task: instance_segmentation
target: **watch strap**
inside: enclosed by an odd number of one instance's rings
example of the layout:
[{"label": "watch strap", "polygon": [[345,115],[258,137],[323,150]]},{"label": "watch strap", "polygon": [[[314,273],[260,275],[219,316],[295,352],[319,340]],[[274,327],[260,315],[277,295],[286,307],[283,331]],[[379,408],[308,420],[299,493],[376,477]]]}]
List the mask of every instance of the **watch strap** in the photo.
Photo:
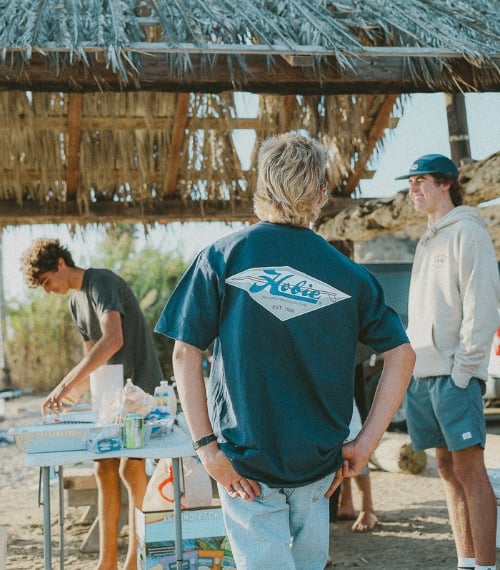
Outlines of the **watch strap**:
[{"label": "watch strap", "polygon": [[213,433],[211,434],[203,437],[192,444],[195,451],[202,447],[206,446],[212,442],[217,441],[217,438]]}]

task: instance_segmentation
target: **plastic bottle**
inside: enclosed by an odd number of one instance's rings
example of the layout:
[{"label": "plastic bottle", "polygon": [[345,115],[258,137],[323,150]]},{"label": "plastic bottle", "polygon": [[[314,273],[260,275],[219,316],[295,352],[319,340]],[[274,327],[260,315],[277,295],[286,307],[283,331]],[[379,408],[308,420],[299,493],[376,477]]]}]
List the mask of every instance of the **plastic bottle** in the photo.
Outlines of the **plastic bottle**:
[{"label": "plastic bottle", "polygon": [[169,392],[169,388],[167,380],[162,380],[159,386],[155,386],[154,395],[156,402],[157,407],[168,407]]},{"label": "plastic bottle", "polygon": [[156,402],[157,407],[163,407],[167,410],[170,415],[176,416],[177,412],[177,398],[173,386],[169,384],[167,380],[162,380],[159,386],[156,387],[154,391],[154,395]]}]

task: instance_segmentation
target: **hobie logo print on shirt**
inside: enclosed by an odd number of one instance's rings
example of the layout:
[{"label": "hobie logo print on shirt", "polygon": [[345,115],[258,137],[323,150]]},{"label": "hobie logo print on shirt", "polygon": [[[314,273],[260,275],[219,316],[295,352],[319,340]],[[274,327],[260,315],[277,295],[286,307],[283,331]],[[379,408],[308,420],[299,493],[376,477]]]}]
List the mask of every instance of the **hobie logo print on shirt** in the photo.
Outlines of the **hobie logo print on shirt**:
[{"label": "hobie logo print on shirt", "polygon": [[330,305],[351,297],[336,288],[287,266],[281,267],[251,268],[226,279],[226,283],[247,291],[252,298],[281,321],[287,320]]}]

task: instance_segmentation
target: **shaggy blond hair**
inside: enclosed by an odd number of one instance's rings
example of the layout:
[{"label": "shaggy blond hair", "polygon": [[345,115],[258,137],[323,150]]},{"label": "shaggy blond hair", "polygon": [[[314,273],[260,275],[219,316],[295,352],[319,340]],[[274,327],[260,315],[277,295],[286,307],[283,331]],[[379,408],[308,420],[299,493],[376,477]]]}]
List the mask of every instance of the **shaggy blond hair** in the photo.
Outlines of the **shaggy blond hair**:
[{"label": "shaggy blond hair", "polygon": [[306,226],[317,219],[321,209],[328,199],[325,182],[326,159],[326,149],[316,141],[308,137],[293,133],[287,133],[266,139],[261,146],[259,153],[257,186],[254,195],[254,211],[259,219],[266,221],[297,226]]}]

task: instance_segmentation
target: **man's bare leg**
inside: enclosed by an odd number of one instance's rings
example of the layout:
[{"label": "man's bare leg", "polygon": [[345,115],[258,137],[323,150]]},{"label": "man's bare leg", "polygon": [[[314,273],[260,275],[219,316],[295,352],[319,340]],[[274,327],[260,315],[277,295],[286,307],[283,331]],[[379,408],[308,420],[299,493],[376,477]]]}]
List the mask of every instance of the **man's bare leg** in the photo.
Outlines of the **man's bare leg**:
[{"label": "man's bare leg", "polygon": [[137,570],[137,540],[135,522],[135,508],[142,509],[143,502],[148,482],[148,478],[145,471],[145,461],[134,459],[123,459],[120,468],[120,475],[128,491],[129,505],[129,535],[128,550],[124,570]]},{"label": "man's bare leg", "polygon": [[361,495],[361,510],[356,520],[352,526],[352,532],[367,532],[373,529],[377,525],[378,520],[374,510],[373,503],[370,477],[369,473],[358,475],[355,479]]},{"label": "man's bare leg", "polygon": [[356,516],[353,501],[352,491],[351,478],[345,478],[342,482],[337,513],[337,520],[354,520]]},{"label": "man's bare leg", "polygon": [[366,532],[372,530],[378,521],[373,507],[373,503],[369,473],[356,476],[355,479],[361,495],[361,509],[357,519],[355,512],[353,500],[351,477],[343,480],[342,485],[337,516],[338,520],[351,520],[356,519],[351,528],[352,532]]},{"label": "man's bare leg", "polygon": [[117,570],[118,566],[118,532],[119,520],[121,505],[121,498],[119,469],[120,459],[104,459],[96,462],[95,472],[98,490],[99,543],[100,547],[99,558],[97,570]]},{"label": "man's bare leg", "polygon": [[439,471],[444,482],[450,519],[458,557],[476,558],[476,563],[482,565],[495,565],[496,555],[496,503],[493,491],[484,464],[484,451],[479,445],[454,452],[450,452],[445,448],[436,448],[436,458]]},{"label": "man's bare leg", "polygon": [[452,453],[455,473],[463,489],[467,506],[469,526],[472,538],[476,564],[487,566],[496,564],[496,532],[497,516],[496,499],[486,469],[484,461],[484,450],[478,445]]}]

